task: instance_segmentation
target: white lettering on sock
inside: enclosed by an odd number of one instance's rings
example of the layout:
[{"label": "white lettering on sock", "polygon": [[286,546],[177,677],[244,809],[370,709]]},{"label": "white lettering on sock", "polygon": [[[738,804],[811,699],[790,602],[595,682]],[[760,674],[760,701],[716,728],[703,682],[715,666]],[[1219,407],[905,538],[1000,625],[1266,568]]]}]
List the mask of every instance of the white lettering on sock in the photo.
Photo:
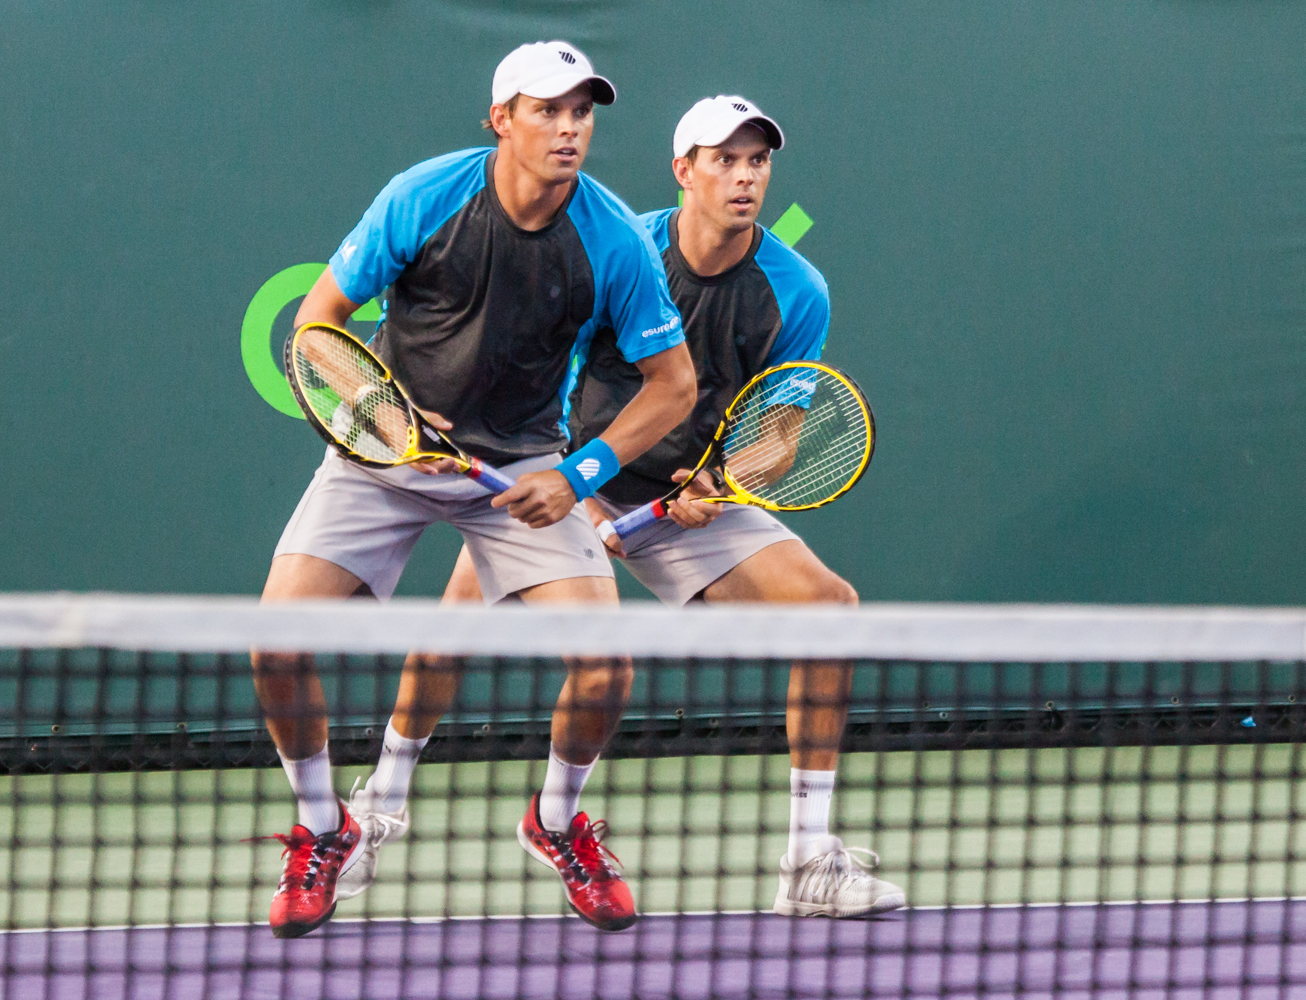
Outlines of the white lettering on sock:
[{"label": "white lettering on sock", "polygon": [[787,856],[790,864],[796,868],[804,864],[814,856],[817,843],[829,835],[829,815],[836,772],[793,769],[791,771],[791,807],[789,839]]}]

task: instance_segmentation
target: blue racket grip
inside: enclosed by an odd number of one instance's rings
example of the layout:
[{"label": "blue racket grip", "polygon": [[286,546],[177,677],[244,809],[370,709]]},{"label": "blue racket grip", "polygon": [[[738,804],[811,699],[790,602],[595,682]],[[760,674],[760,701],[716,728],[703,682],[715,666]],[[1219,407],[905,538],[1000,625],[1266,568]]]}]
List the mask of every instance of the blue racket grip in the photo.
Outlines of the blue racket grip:
[{"label": "blue racket grip", "polygon": [[483,486],[495,493],[502,493],[515,485],[515,480],[489,465],[473,457],[470,462],[470,467],[465,474]]},{"label": "blue racket grip", "polygon": [[656,522],[667,514],[667,508],[664,502],[659,499],[651,502],[615,520],[612,524],[616,534],[623,539]]}]

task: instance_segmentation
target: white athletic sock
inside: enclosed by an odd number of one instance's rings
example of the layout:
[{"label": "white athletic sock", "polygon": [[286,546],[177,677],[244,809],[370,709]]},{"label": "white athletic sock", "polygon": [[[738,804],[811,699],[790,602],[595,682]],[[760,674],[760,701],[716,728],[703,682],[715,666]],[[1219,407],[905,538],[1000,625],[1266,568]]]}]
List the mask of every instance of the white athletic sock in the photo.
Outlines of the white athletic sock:
[{"label": "white athletic sock", "polygon": [[544,828],[553,832],[565,832],[579,809],[579,798],[585,783],[597,762],[597,758],[588,765],[574,765],[561,760],[551,747],[544,785],[540,795],[540,815]]},{"label": "white athletic sock", "polygon": [[298,822],[316,836],[326,832],[338,830],[341,823],[338,800],[332,785],[328,748],[324,745],[323,750],[311,757],[300,760],[290,760],[278,752],[284,769],[298,800]]},{"label": "white athletic sock", "polygon": [[791,865],[797,868],[815,856],[817,843],[829,834],[829,814],[835,779],[835,772],[791,768],[791,805],[788,859]]},{"label": "white athletic sock", "polygon": [[430,738],[408,739],[399,734],[391,721],[387,725],[380,757],[377,767],[366,783],[366,788],[376,796],[376,805],[380,812],[395,813],[402,809],[408,796],[412,775],[422,750]]}]

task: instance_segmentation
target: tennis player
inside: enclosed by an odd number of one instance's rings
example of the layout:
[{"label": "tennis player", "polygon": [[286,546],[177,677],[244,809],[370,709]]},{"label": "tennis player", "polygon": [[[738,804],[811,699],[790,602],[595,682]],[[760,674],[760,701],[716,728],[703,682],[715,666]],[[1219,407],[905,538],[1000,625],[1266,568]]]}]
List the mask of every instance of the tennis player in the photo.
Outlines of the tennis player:
[{"label": "tennis player", "polygon": [[[617,602],[613,573],[581,501],[681,422],[694,403],[694,369],[657,254],[645,230],[619,199],[580,171],[593,130],[592,106],[612,104],[616,91],[576,47],[556,41],[521,46],[504,58],[494,74],[489,122],[498,147],[465,150],[429,159],[394,178],[376,198],[303,302],[295,321],[343,324],[360,305],[389,288],[373,347],[434,425],[449,432],[468,452],[501,466],[518,483],[496,498],[444,462],[377,472],[351,464],[329,449],[278,543],[263,596],[266,601],[391,594],[423,528],[441,520],[460,530],[487,603],[513,596],[528,601]],[[255,654],[254,678],[269,726],[299,804],[298,823],[287,836],[283,874],[269,918],[277,937],[298,937],[323,923],[335,909],[338,880],[364,853],[373,820],[354,816],[334,792],[328,755],[326,702],[311,656]],[[553,721],[553,750],[569,768],[589,768],[619,720],[631,684],[628,660],[572,661]],[[640,374],[641,388],[604,434],[564,459],[567,399],[592,339],[602,334]],[[541,849],[593,857],[584,891],[570,896],[591,923],[616,929],[636,920],[630,891],[587,823],[563,840],[544,838]],[[412,753],[422,741],[387,730],[387,752]]]},{"label": "tennis player", "polygon": [[[742,97],[722,96],[697,102],[683,117],[674,132],[672,169],[684,192],[683,206],[641,216],[659,250],[696,367],[699,399],[689,418],[584,501],[596,525],[666,494],[698,462],[732,398],[753,375],[778,363],[819,358],[828,332],[830,309],[826,281],[806,260],[756,223],[771,175],[771,154],[785,143],[779,125]],[[756,507],[700,502],[715,489],[702,473],[660,522],[622,542],[614,536],[607,542],[634,575],[665,603],[712,602],[857,603],[857,594],[774,516]],[[829,832],[829,818],[838,754],[850,695],[851,665],[842,661],[804,661],[791,668],[786,721],[791,750],[791,812],[788,850],[781,860],[776,912],[788,915],[857,916],[904,906],[904,891],[871,873],[878,859],[865,849],[847,847]],[[595,335],[571,403],[572,441],[582,449],[600,438],[642,389],[641,372],[623,356],[619,340],[608,330]],[[518,834],[524,845],[586,822],[578,801],[591,767],[577,768],[551,754],[543,790],[534,800]],[[399,770],[387,763],[364,787],[369,814],[403,817],[413,757]],[[427,734],[453,695],[407,673],[394,717],[408,724],[418,715]],[[445,594],[446,601],[477,600],[479,567],[464,549]],[[375,857],[357,871],[374,872]]]}]

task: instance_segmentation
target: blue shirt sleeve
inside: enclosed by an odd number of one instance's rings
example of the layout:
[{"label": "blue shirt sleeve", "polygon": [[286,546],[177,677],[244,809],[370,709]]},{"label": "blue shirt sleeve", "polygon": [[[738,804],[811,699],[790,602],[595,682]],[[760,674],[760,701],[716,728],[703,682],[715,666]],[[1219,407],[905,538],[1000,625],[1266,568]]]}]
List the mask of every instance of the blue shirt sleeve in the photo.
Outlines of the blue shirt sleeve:
[{"label": "blue shirt sleeve", "polygon": [[671,299],[662,262],[646,234],[639,234],[638,243],[624,256],[622,269],[613,271],[611,285],[606,291],[608,317],[616,336],[617,346],[626,360],[632,363],[680,344],[685,339],[678,310]]},{"label": "blue shirt sleeve", "polygon": [[827,283],[819,272],[799,254],[786,246],[769,232],[765,232],[755,259],[770,283],[781,313],[781,328],[766,360],[766,368],[791,361],[819,360],[827,337],[830,320],[830,303]]},{"label": "blue shirt sleeve", "polygon": [[617,197],[590,178],[582,174],[582,184],[568,209],[594,270],[596,300],[594,320],[615,330],[617,347],[631,364],[684,342],[680,315],[670,296],[662,261],[646,229]]},{"label": "blue shirt sleeve", "polygon": [[638,220],[649,234],[652,239],[659,256],[666,251],[669,245],[668,220],[677,209],[669,208],[638,215]]},{"label": "blue shirt sleeve", "polygon": [[329,261],[332,274],[345,297],[356,303],[365,303],[382,292],[415,259],[428,239],[484,186],[487,149],[471,149],[430,159],[394,177],[383,189]]}]

